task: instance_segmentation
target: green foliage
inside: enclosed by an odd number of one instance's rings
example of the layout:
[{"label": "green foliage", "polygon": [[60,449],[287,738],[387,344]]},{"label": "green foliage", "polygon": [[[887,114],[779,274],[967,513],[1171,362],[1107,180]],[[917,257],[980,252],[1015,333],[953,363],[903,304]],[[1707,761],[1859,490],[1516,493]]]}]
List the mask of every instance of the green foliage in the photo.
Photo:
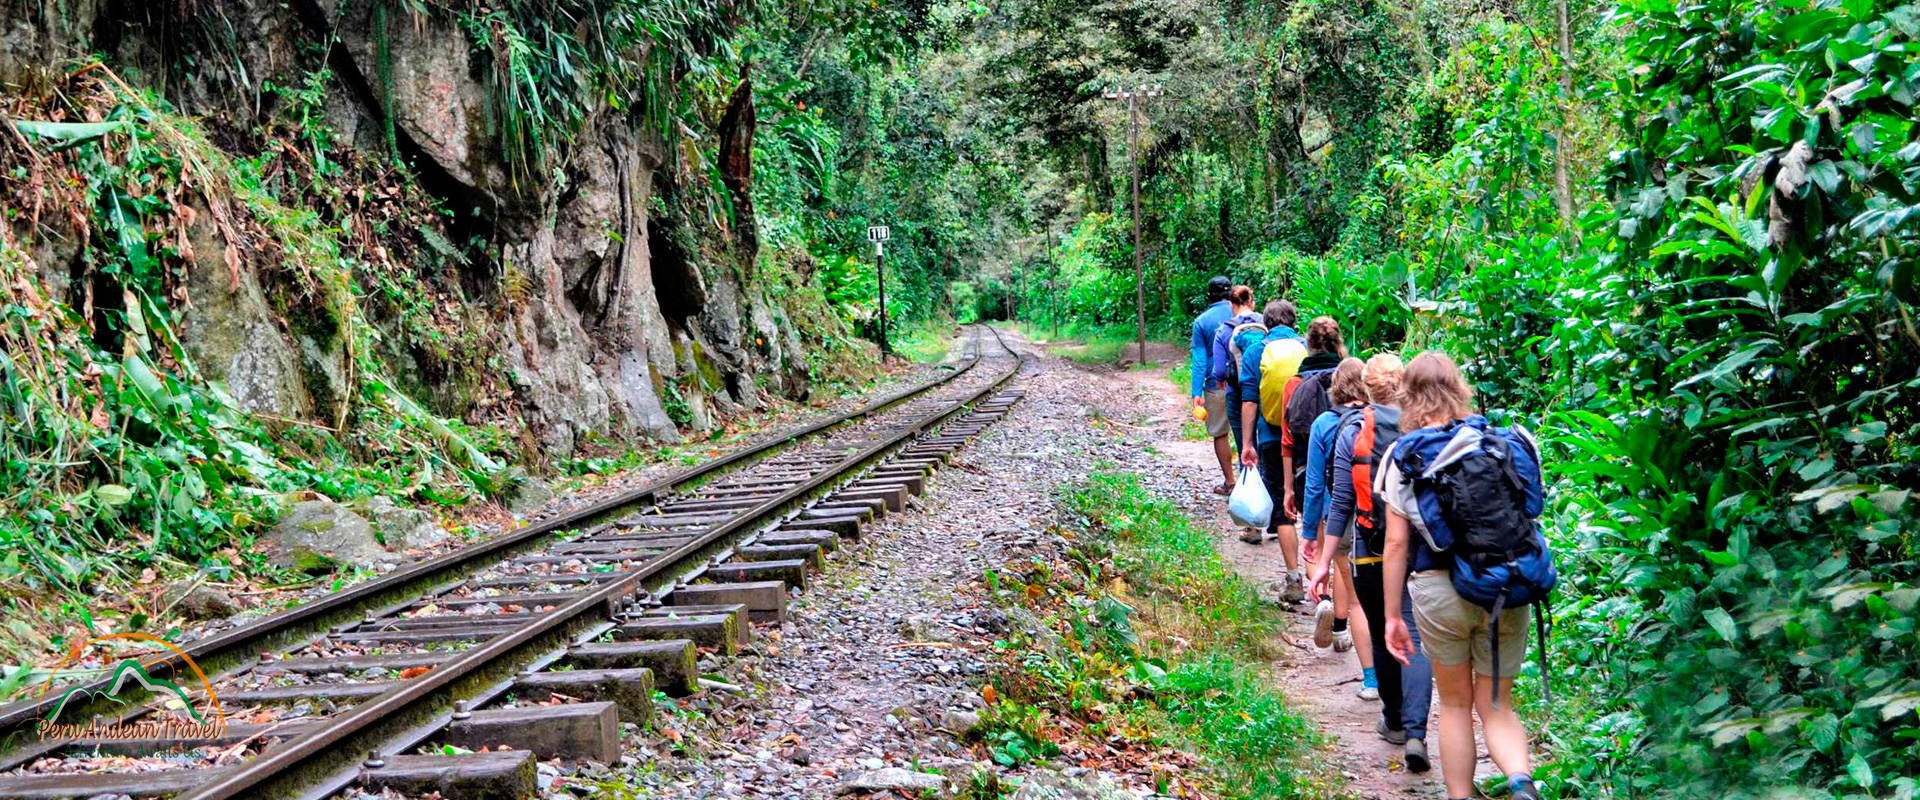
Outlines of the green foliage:
[{"label": "green foliage", "polygon": [[1648,541],[1647,555],[1611,565],[1637,574],[1602,587],[1657,608],[1637,633],[1657,645],[1671,679],[1643,685],[1635,699],[1655,734],[1651,765],[1728,787],[1788,782],[1832,792],[1913,795],[1920,766],[1920,667],[1911,659],[1920,559],[1911,531],[1920,516],[1909,499],[1917,450],[1907,432],[1920,409],[1920,340],[1912,326],[1915,203],[1920,201],[1914,57],[1920,14],[1871,2],[1818,2],[1798,11],[1773,3],[1722,2],[1684,8],[1629,2],[1628,56],[1637,66],[1616,83],[1629,143],[1612,161],[1607,261],[1641,264],[1639,295],[1622,313],[1621,351],[1655,343],[1664,358],[1611,358],[1613,390],[1648,398],[1643,408],[1588,421],[1582,441],[1613,444],[1659,516],[1592,520],[1610,536]]},{"label": "green foliage", "polygon": [[946,360],[954,337],[952,324],[942,320],[930,319],[897,326],[892,336],[894,351],[912,361],[923,363],[936,363]]},{"label": "green foliage", "polygon": [[1010,700],[989,705],[981,717],[982,737],[994,762],[1007,768],[1045,760],[1059,754],[1061,749],[1046,735],[1048,714],[1041,708]]}]

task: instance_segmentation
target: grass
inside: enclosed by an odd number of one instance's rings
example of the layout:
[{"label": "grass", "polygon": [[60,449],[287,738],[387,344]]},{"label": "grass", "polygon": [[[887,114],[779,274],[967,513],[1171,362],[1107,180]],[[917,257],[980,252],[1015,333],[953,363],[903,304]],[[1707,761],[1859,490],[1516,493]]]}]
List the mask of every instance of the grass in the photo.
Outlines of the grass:
[{"label": "grass", "polygon": [[892,345],[895,353],[914,362],[925,363],[938,363],[946,360],[953,340],[953,322],[944,318],[918,321],[896,327],[892,333]]},{"label": "grass", "polygon": [[[1057,339],[1052,337],[1053,329],[1048,326],[1026,323],[1014,323],[1022,334],[1032,341],[1046,345],[1050,352],[1082,364],[1113,364],[1120,360],[1123,353],[1129,351],[1136,341],[1137,331],[1132,323],[1123,323],[1100,325],[1088,324],[1070,324],[1063,326]],[[1150,330],[1149,341],[1153,343],[1170,344],[1174,343],[1163,332]],[[1142,366],[1134,368],[1152,369],[1152,365]]]},{"label": "grass", "polygon": [[1045,758],[1050,748],[1085,739],[1095,749],[1162,751],[1147,758],[1122,752],[1120,761],[1164,763],[1169,749],[1183,753],[1201,768],[1154,775],[1161,793],[1239,798],[1317,798],[1334,796],[1335,777],[1309,760],[1324,742],[1309,720],[1293,710],[1271,681],[1269,664],[1283,621],[1260,599],[1257,587],[1234,572],[1213,548],[1211,533],[1170,504],[1151,496],[1133,476],[1102,470],[1064,490],[1063,505],[1078,520],[1064,564],[1035,563],[1019,575],[987,574],[988,589],[1027,608],[1041,620],[1002,644],[1003,666],[995,673],[983,740],[995,760],[1004,764]]}]

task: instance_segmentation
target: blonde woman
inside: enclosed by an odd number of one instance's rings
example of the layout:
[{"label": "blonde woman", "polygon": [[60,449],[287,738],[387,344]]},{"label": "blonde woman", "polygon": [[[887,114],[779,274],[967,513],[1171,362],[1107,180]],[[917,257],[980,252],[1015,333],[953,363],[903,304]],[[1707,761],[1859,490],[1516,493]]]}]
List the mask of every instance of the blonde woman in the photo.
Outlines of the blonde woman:
[{"label": "blonde woman", "polygon": [[[1412,634],[1402,617],[1403,587],[1407,590],[1424,652],[1430,660],[1440,701],[1440,760],[1448,798],[1473,798],[1475,755],[1473,719],[1477,713],[1491,759],[1507,777],[1514,800],[1540,800],[1531,776],[1527,733],[1511,705],[1512,676],[1518,673],[1525,655],[1527,609],[1505,608],[1498,616],[1459,595],[1451,578],[1456,560],[1434,550],[1427,530],[1416,535],[1412,527],[1421,521],[1418,500],[1395,455],[1390,453],[1378,486],[1387,506],[1385,553],[1385,643],[1392,656],[1404,665],[1415,655]],[[1415,358],[1406,368],[1402,387],[1401,420],[1410,437],[1416,429],[1449,426],[1471,419],[1472,392],[1453,361],[1443,354],[1428,351]],[[1539,480],[1536,462],[1531,478]]]}]

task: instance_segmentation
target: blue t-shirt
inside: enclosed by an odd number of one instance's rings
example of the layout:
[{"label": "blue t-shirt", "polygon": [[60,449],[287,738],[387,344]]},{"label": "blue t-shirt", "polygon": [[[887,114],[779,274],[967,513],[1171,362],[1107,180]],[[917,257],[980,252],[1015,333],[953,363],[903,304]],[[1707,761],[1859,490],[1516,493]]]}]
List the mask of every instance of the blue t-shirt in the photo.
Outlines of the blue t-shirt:
[{"label": "blue t-shirt", "polygon": [[1197,316],[1192,327],[1190,344],[1191,396],[1196,397],[1202,396],[1210,369],[1210,347],[1212,336],[1216,328],[1232,316],[1231,304],[1224,299],[1211,305]]}]

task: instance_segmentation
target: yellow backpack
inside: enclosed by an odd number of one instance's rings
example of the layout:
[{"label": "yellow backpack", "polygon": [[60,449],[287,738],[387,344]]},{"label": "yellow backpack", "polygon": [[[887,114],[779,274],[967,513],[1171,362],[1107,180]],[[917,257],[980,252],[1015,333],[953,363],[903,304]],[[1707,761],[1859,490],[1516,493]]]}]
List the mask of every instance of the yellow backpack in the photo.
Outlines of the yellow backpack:
[{"label": "yellow backpack", "polygon": [[1297,373],[1308,352],[1304,344],[1298,337],[1268,341],[1262,353],[1260,362],[1259,407],[1261,415],[1272,427],[1285,425],[1286,386]]}]

